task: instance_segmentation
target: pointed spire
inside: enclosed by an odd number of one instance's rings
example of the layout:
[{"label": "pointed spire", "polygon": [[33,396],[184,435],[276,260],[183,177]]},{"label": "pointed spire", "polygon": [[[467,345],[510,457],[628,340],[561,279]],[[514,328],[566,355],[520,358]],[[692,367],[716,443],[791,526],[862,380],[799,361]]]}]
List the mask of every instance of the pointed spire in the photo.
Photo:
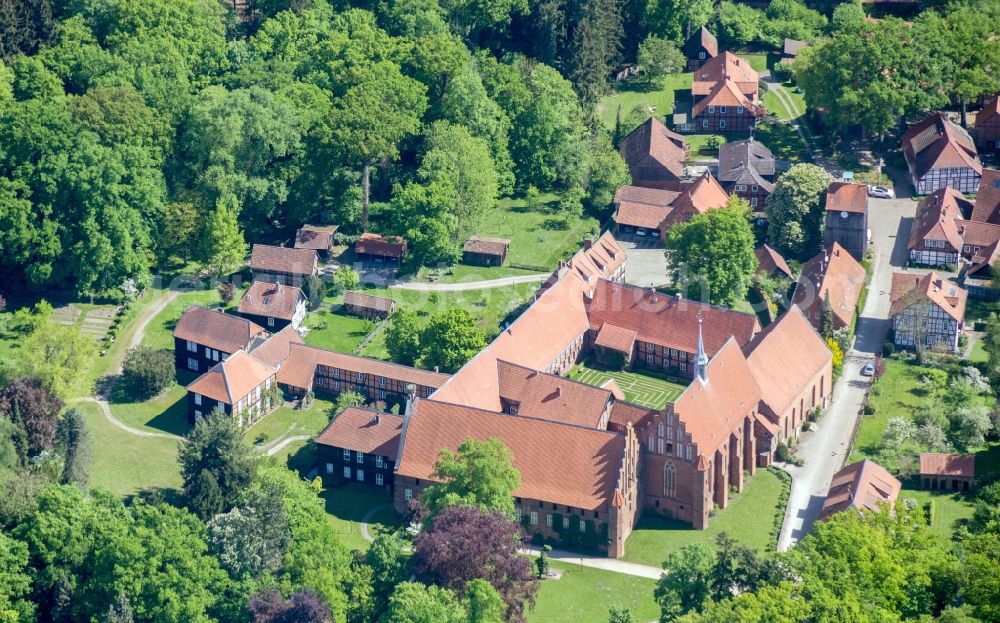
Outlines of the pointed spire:
[{"label": "pointed spire", "polygon": [[702,326],[703,318],[699,311],[698,320],[698,343],[696,361],[696,376],[703,384],[707,382],[707,367],[709,360],[705,351],[703,341]]}]

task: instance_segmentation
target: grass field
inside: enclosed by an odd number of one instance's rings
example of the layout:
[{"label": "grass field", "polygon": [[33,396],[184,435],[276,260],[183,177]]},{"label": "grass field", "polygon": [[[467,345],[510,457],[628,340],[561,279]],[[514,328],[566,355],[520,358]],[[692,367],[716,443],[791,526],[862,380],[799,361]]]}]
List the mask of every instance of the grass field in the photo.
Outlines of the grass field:
[{"label": "grass field", "polygon": [[291,436],[307,435],[314,436],[323,430],[329,422],[332,402],[316,398],[308,409],[299,410],[286,406],[280,407],[256,423],[245,431],[244,437],[250,443],[262,443],[269,444]]},{"label": "grass field", "polygon": [[631,576],[573,565],[553,562],[550,566],[563,572],[559,580],[548,579],[541,583],[537,596],[535,608],[527,613],[527,622],[532,623],[545,623],[570,620],[574,623],[606,623],[608,619],[608,606],[613,605],[629,607],[636,621],[644,622],[658,619],[660,611],[653,597],[656,580]]},{"label": "grass field", "polygon": [[698,157],[717,158],[719,154],[719,149],[709,146],[712,137],[718,137],[720,145],[727,142],[726,137],[722,135],[706,134],[694,134],[684,137],[690,149],[690,153],[692,158]]},{"label": "grass field", "polygon": [[373,321],[333,312],[328,309],[322,309],[308,313],[305,324],[310,330],[304,337],[306,344],[317,347],[347,353],[351,353],[360,344],[375,325]]},{"label": "grass field", "polygon": [[666,403],[675,401],[684,390],[686,386],[663,379],[643,374],[633,372],[600,370],[581,363],[570,371],[569,377],[574,380],[594,386],[600,386],[610,379],[614,379],[624,393],[627,401],[652,408],[661,409]]},{"label": "grass field", "polygon": [[457,264],[453,266],[444,266],[435,268],[421,267],[413,280],[421,282],[452,283],[462,283],[492,280],[507,277],[537,274],[537,271],[514,268],[507,266],[493,266],[487,267],[462,264]]},{"label": "grass field", "polygon": [[808,162],[809,158],[806,146],[801,137],[790,123],[784,123],[770,117],[766,117],[763,122],[759,123],[755,130],[754,137],[771,149],[776,158],[794,163],[803,162]]},{"label": "grass field", "polygon": [[[499,201],[496,208],[484,216],[475,233],[484,236],[511,239],[508,255],[508,264],[519,264],[553,270],[559,260],[567,258],[580,248],[584,237],[597,233],[600,227],[596,218],[584,216],[563,227],[557,215],[558,195],[551,193],[539,196],[540,206],[529,207],[523,198],[510,198]],[[455,268],[460,272],[468,275],[492,270],[496,277],[510,276],[509,268],[485,269],[470,267]]]},{"label": "grass field", "polygon": [[710,519],[708,528],[704,530],[695,530],[688,524],[648,514],[641,519],[626,543],[625,560],[659,567],[668,554],[690,543],[713,543],[716,535],[724,531],[739,542],[763,551],[773,549],[775,545],[774,525],[783,515],[787,497],[784,484],[777,475],[767,470],[758,470],[749,480],[743,492],[731,498],[727,508],[719,511]]},{"label": "grass field", "polygon": [[784,90],[792,101],[798,108],[798,115],[793,111],[787,109],[781,99],[771,89],[764,94],[763,101],[766,111],[774,113],[779,119],[786,120],[793,120],[804,114],[806,107],[804,96],[795,86],[789,83],[783,83]]},{"label": "grass field", "polygon": [[187,418],[187,402],[185,385],[194,380],[195,374],[181,374],[180,382],[173,385],[156,397],[145,401],[134,401],[116,394],[111,400],[111,412],[119,419],[133,427],[184,436],[190,428]]},{"label": "grass field", "polygon": [[217,291],[213,289],[182,293],[147,324],[142,344],[151,348],[173,350],[174,346],[172,333],[177,321],[189,307],[196,304],[206,306],[213,306],[219,303],[219,296]]},{"label": "grass field", "polygon": [[937,491],[928,491],[909,488],[904,488],[899,492],[898,500],[914,499],[923,507],[930,499],[935,501],[935,514],[930,525],[931,531],[948,542],[952,539],[955,530],[962,521],[971,518],[974,508],[971,496]]},{"label": "grass field", "polygon": [[651,108],[653,114],[661,118],[669,118],[673,111],[675,99],[675,91],[690,90],[692,73],[681,73],[666,77],[648,86],[641,80],[626,81],[617,85],[617,92],[603,98],[596,109],[607,128],[614,129],[619,109],[624,120],[632,110],[639,109],[644,115],[648,115]]},{"label": "grass field", "polygon": [[355,483],[346,483],[335,488],[324,489],[320,496],[324,500],[327,512],[341,540],[349,549],[367,551],[369,544],[362,536],[360,530],[360,522],[366,513],[373,508],[380,507],[371,520],[373,534],[378,527],[394,529],[401,526],[402,522],[392,509],[392,498],[371,487]]},{"label": "grass field", "polygon": [[93,463],[88,486],[104,488],[119,496],[131,495],[145,489],[174,489],[180,487],[181,481],[177,456],[178,442],[170,439],[138,437],[114,427],[104,416],[96,404],[88,402],[71,403],[82,412],[93,440]]}]

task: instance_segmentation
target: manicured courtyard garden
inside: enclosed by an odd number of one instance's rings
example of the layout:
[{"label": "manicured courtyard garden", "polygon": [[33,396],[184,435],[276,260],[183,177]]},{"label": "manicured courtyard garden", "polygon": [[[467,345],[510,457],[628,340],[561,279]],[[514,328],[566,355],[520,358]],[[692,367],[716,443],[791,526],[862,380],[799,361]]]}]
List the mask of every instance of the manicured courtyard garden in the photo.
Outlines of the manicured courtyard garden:
[{"label": "manicured courtyard garden", "polygon": [[687,386],[647,372],[615,371],[598,368],[593,363],[581,362],[570,371],[569,378],[589,385],[600,386],[612,379],[617,383],[624,393],[627,401],[650,408],[661,409],[668,403],[676,400]]},{"label": "manicured courtyard garden", "polygon": [[326,511],[342,542],[348,549],[366,551],[370,543],[363,538],[360,528],[361,522],[372,509],[376,509],[368,520],[370,534],[374,537],[378,529],[395,529],[402,526],[402,521],[395,513],[392,507],[392,497],[373,487],[355,483],[345,483],[334,487],[324,489],[319,496],[324,500]]}]

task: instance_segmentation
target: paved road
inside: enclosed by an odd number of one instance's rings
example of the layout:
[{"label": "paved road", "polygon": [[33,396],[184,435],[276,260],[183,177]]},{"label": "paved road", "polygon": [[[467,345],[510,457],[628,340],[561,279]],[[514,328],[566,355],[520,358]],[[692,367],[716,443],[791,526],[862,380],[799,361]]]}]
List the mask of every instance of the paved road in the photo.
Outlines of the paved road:
[{"label": "paved road", "polygon": [[[662,568],[603,557],[595,557],[558,549],[555,549],[548,553],[549,558],[562,563],[571,564],[623,574],[651,579],[659,579],[663,572]],[[521,549],[523,553],[534,556],[539,556],[539,550],[533,547]]]},{"label": "paved road", "polygon": [[667,263],[663,245],[657,238],[630,238],[624,237],[618,241],[626,252],[625,271],[625,283],[632,285],[646,288],[660,286],[667,284]]},{"label": "paved road", "polygon": [[787,509],[778,543],[778,550],[784,551],[803,537],[817,518],[833,475],[844,465],[850,452],[851,439],[871,380],[860,375],[861,367],[879,353],[888,329],[889,295],[893,270],[905,265],[907,240],[916,204],[908,199],[884,200],[871,199],[869,217],[873,240],[873,276],[864,310],[859,318],[854,346],[845,359],[843,374],[834,386],[831,407],[820,419],[816,430],[802,434],[796,452],[804,462],[803,466],[783,465],[793,478]]},{"label": "paved road", "polygon": [[541,282],[549,277],[549,273],[536,274],[502,278],[491,280],[456,283],[424,283],[402,282],[392,284],[388,287],[399,289],[421,291],[463,291],[487,289],[526,283]]}]

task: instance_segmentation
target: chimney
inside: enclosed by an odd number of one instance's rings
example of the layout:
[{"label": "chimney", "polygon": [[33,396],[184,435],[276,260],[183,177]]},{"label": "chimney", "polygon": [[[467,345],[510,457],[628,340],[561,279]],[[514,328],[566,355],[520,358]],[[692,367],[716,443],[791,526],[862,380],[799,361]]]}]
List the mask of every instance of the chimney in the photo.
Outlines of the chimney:
[{"label": "chimney", "polygon": [[583,247],[586,251],[587,250],[591,249],[593,245],[593,240],[589,237],[585,237],[583,241]]},{"label": "chimney", "polygon": [[434,367],[434,371],[435,373],[439,373],[439,366],[435,365]]},{"label": "chimney", "polygon": [[380,423],[380,414],[376,413],[373,417],[371,421],[372,423],[376,425]]},{"label": "chimney", "polygon": [[555,393],[556,397],[560,397],[561,395],[561,386],[557,386],[555,390]]}]

